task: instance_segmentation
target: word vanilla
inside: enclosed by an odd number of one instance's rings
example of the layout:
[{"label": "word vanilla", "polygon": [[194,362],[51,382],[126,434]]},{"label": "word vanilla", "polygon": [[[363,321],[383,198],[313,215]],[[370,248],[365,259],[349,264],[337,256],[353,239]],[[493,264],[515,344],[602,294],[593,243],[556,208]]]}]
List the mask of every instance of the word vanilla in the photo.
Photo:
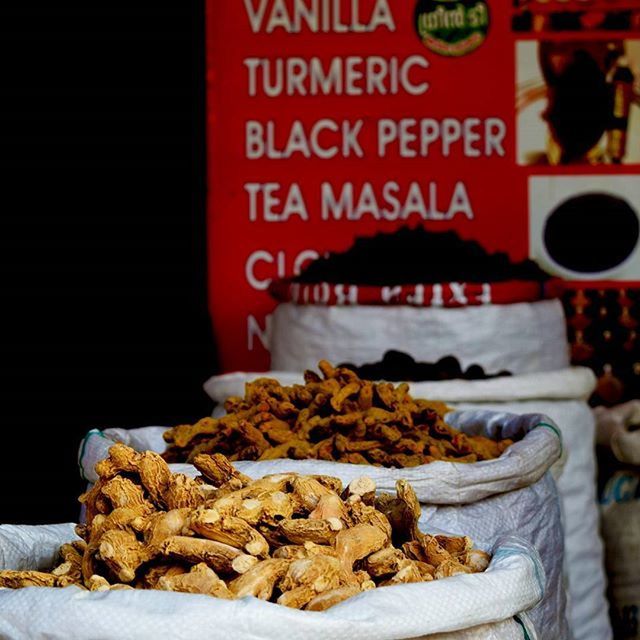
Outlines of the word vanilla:
[{"label": "word vanilla", "polygon": [[272,33],[279,29],[289,33],[300,33],[304,28],[314,33],[370,33],[382,27],[395,32],[395,23],[387,0],[378,0],[361,3],[368,6],[368,9],[362,9],[360,0],[351,0],[349,7],[343,7],[340,0],[269,0],[243,0],[251,28],[254,33]]}]

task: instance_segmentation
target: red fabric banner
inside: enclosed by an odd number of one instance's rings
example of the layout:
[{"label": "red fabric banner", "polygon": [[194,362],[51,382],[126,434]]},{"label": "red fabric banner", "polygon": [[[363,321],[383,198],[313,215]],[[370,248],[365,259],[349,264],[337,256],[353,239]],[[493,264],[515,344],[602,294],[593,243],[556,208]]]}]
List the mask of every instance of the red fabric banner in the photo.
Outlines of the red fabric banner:
[{"label": "red fabric banner", "polygon": [[[564,154],[550,145],[544,117],[547,94],[534,36],[513,31],[513,0],[207,0],[209,279],[210,306],[223,369],[268,369],[268,327],[275,303],[268,290],[273,281],[293,277],[310,261],[329,251],[345,251],[356,237],[418,224],[437,231],[455,229],[463,239],[476,239],[489,251],[506,251],[514,261],[543,255],[544,218],[558,203],[553,199],[588,188],[571,182],[576,174],[585,180],[620,173],[619,167],[599,162],[608,151]],[[539,292],[506,284],[490,287],[493,303],[535,298]],[[625,158],[622,134],[617,132],[608,152],[628,164],[636,147],[629,142]],[[401,287],[391,298],[400,302],[415,300],[416,292]],[[376,300],[380,292],[359,288],[359,301]],[[626,262],[625,280],[636,280],[635,263]],[[468,300],[481,300],[482,292],[467,284]],[[552,254],[547,261],[560,276],[573,275],[558,267]],[[594,279],[617,277],[613,270],[600,270]],[[637,179],[637,169],[626,167],[627,183]],[[519,112],[518,92],[528,96]],[[560,125],[582,120],[557,118]],[[424,297],[433,299],[437,292],[424,290]],[[575,165],[555,167],[568,159]],[[539,191],[549,195],[543,206]],[[562,177],[562,190],[554,185]]]}]

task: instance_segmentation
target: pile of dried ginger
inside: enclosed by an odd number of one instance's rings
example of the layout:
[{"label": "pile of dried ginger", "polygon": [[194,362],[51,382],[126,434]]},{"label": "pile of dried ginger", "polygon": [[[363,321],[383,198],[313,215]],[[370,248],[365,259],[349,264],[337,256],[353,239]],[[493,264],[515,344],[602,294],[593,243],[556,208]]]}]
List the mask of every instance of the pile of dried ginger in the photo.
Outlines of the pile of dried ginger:
[{"label": "pile of dried ginger", "polygon": [[109,457],[96,465],[99,481],[80,498],[86,508],[86,524],[76,527],[81,540],[61,546],[59,563],[50,573],[35,571],[0,571],[0,587],[17,588],[32,586],[66,587],[72,585],[88,590],[153,589],[202,594],[228,599],[252,596],[290,607],[320,612],[365,590],[391,585],[427,581],[486,570],[490,555],[474,548],[470,538],[421,534],[417,525],[421,509],[412,488],[404,481],[397,482],[397,495],[376,495],[373,480],[363,477],[344,487],[336,477],[289,474],[269,475],[255,482],[237,471],[222,454],[199,454],[193,461],[201,475],[194,479],[171,471],[160,455],[150,452],[137,452],[121,443],[110,448]]}]

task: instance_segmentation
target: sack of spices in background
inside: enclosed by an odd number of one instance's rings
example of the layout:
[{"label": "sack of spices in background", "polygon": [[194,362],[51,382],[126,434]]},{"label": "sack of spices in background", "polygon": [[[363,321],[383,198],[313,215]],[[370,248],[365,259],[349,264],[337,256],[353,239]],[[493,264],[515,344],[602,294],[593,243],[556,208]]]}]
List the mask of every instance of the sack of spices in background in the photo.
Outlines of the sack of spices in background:
[{"label": "sack of spices in background", "polygon": [[394,232],[357,238],[351,247],[341,252],[334,252],[311,263],[295,278],[272,281],[269,291],[278,303],[271,317],[269,344],[272,370],[296,372],[313,367],[321,359],[352,364],[357,367],[381,360],[388,349],[405,353],[417,361],[432,362],[450,356],[457,358],[463,372],[475,365],[490,373],[505,371],[520,374],[563,369],[569,365],[565,319],[558,299],[563,285],[550,277],[531,260],[513,261],[506,253],[489,251],[476,242],[464,240],[454,231],[433,232],[421,227],[403,227]]}]

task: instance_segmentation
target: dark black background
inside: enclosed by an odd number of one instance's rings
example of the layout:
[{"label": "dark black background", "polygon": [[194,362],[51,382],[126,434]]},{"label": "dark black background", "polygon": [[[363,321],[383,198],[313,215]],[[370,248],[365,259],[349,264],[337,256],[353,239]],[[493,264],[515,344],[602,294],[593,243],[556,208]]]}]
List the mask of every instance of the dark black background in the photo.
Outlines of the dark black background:
[{"label": "dark black background", "polygon": [[0,241],[2,315],[9,325],[2,330],[0,474],[0,522],[57,522],[77,519],[77,495],[82,489],[75,458],[81,437],[91,427],[162,425],[197,418],[212,409],[200,385],[217,367],[206,304],[205,185],[204,2],[184,0],[169,2],[102,1],[50,2],[1,3],[0,16],[0,215],[4,223]]}]

